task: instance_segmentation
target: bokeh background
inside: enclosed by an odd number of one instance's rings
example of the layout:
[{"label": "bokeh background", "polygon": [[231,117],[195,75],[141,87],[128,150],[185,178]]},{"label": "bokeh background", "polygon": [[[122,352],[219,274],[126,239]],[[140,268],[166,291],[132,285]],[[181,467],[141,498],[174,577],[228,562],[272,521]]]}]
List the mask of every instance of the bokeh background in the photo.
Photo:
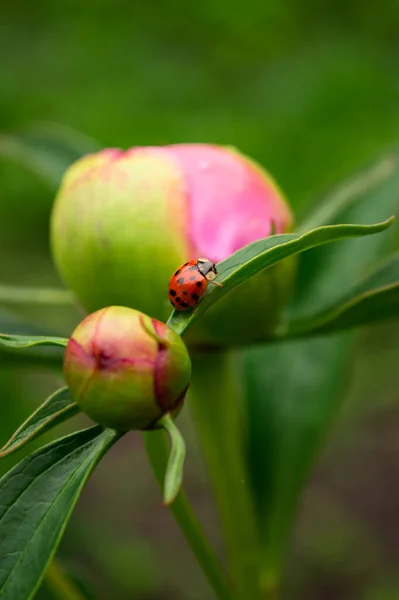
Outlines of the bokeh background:
[{"label": "bokeh background", "polygon": [[[14,0],[0,5],[0,134],[64,130],[88,145],[123,146],[187,142],[208,142],[233,145],[261,162],[275,176],[299,216],[306,212],[329,186],[396,143],[399,138],[399,3],[389,0],[380,5],[362,0],[272,0],[268,2],[207,0],[192,3],[181,0],[137,1]],[[398,326],[388,325],[360,331],[356,358],[351,366],[342,409],[304,497],[286,569],[285,599],[399,600],[399,481]],[[213,597],[171,516],[161,505],[161,498],[145,458],[139,435],[131,434],[107,456],[93,476],[70,523],[59,553],[62,564],[99,600],[206,600]],[[0,283],[36,285],[60,285],[48,249],[48,220],[55,189],[46,179],[0,153]],[[12,366],[0,361],[1,441],[59,382],[54,373]],[[221,550],[217,519],[188,410],[180,417],[189,446],[187,488],[216,546]],[[67,308],[43,309],[21,305],[17,311],[38,324],[67,334],[79,316]],[[37,598],[50,598],[49,591],[43,588]],[[80,419],[62,429],[75,429]],[[0,468],[7,469],[13,461],[9,458]]]}]

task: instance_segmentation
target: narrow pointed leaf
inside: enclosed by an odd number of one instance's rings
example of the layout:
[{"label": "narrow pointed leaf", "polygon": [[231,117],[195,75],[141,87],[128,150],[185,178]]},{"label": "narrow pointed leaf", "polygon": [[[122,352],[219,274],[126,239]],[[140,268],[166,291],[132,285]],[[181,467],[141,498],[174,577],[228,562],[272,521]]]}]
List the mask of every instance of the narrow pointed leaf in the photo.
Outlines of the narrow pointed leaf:
[{"label": "narrow pointed leaf", "polygon": [[183,473],[186,450],[185,442],[180,432],[175,424],[172,416],[167,413],[157,424],[166,430],[170,438],[171,446],[170,454],[165,474],[164,485],[164,501],[165,505],[171,504],[175,499],[181,487],[183,479]]},{"label": "narrow pointed leaf", "polygon": [[0,333],[0,345],[10,348],[17,349],[24,349],[36,346],[57,346],[66,347],[68,340],[65,338],[41,336],[35,336],[13,335]]},{"label": "narrow pointed leaf", "polygon": [[[65,344],[62,338],[52,336],[50,332],[43,335],[43,329],[36,326],[22,319],[16,314],[10,311],[2,309],[0,312],[0,358],[1,362],[8,361],[14,364],[57,365],[61,365],[64,353],[63,348]],[[54,346],[32,345],[25,346],[27,341],[32,339],[59,340],[61,343]]]},{"label": "narrow pointed leaf", "polygon": [[177,332],[182,335],[195,320],[216,301],[257,273],[292,255],[332,242],[347,238],[366,236],[384,231],[392,224],[393,218],[386,221],[373,225],[366,225],[346,224],[320,227],[305,234],[287,234],[272,236],[255,242],[241,249],[225,260],[218,264],[218,282],[222,283],[224,287],[209,286],[203,298],[196,308],[191,311],[182,312],[174,311],[167,323]]},{"label": "narrow pointed leaf", "polygon": [[318,335],[378,322],[388,319],[399,317],[399,253],[388,259],[388,260],[362,282],[354,286],[353,290],[339,302],[318,314],[288,324],[284,337],[294,337],[314,335]]},{"label": "narrow pointed leaf", "polygon": [[118,434],[111,430],[103,430],[99,425],[71,435],[45,446],[19,463],[0,480],[0,600],[7,600],[14,598],[20,600],[30,600],[34,595],[56,550],[72,511],[88,478],[103,455],[118,438]]},{"label": "narrow pointed leaf", "polygon": [[50,396],[18,429],[8,441],[0,450],[0,459],[18,450],[26,444],[61,423],[67,420],[79,412],[79,408],[73,399],[67,388],[62,388]]}]

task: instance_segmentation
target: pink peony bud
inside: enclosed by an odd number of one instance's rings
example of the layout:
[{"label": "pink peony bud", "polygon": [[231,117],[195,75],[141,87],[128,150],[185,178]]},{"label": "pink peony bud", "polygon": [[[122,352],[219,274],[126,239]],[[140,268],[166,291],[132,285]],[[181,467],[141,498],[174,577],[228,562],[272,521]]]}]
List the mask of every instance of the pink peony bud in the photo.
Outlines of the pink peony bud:
[{"label": "pink peony bud", "polygon": [[[55,261],[62,276],[86,310],[92,311],[111,304],[121,304],[141,310],[165,321],[170,311],[167,291],[170,275],[187,260],[204,256],[217,263],[242,247],[274,232],[281,233],[291,230],[292,222],[291,212],[276,184],[261,167],[234,150],[205,144],[183,144],[163,147],[133,148],[124,152],[117,149],[110,149],[85,157],[70,167],[65,176],[54,206],[51,225],[52,247]],[[292,279],[292,260],[284,262],[259,275],[228,295],[207,312],[189,333],[190,344],[216,346],[244,343],[266,338],[276,325]]]},{"label": "pink peony bud", "polygon": [[64,357],[64,375],[71,393],[83,412],[101,425],[122,431],[150,428],[167,412],[179,410],[190,382],[191,362],[186,348],[180,337],[166,325],[139,312],[128,308],[112,306],[102,309],[86,317],[77,327],[69,340]]}]

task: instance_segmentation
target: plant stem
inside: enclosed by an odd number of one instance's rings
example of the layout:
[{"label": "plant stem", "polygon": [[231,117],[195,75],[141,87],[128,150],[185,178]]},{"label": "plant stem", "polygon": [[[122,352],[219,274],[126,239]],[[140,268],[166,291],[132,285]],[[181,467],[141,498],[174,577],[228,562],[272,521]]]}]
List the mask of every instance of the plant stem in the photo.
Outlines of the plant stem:
[{"label": "plant stem", "polygon": [[278,578],[274,572],[269,572],[269,569],[264,569],[260,575],[260,582],[261,600],[278,600],[279,596],[279,591]]},{"label": "plant stem", "polygon": [[[218,598],[222,600],[237,600],[223,567],[214,552],[202,529],[200,524],[189,503],[184,490],[180,489],[179,493],[170,508],[176,520],[204,573]],[[163,432],[159,431],[142,432],[150,462],[158,482],[162,487],[168,459],[169,449]]]},{"label": "plant stem", "polygon": [[45,580],[47,585],[59,600],[85,600],[85,597],[61,568],[56,560],[54,558],[48,568],[45,576]]},{"label": "plant stem", "polygon": [[193,376],[191,388],[191,405],[208,465],[222,524],[231,572],[240,600],[253,600],[259,598],[258,582],[260,555],[259,542],[256,529],[254,507],[245,466],[243,443],[244,434],[243,411],[239,389],[239,383],[235,377],[233,356],[225,352],[204,354],[193,356]]},{"label": "plant stem", "polygon": [[20,287],[5,285],[0,285],[0,303],[15,304],[35,304],[61,306],[70,306],[74,304],[74,299],[73,295],[70,291],[61,289],[25,287]]}]

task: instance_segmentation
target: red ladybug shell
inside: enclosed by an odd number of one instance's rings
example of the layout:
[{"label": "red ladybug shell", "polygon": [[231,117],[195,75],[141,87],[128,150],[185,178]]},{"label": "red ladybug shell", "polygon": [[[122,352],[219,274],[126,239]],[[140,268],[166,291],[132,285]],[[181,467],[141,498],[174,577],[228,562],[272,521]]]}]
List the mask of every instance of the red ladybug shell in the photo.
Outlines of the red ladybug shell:
[{"label": "red ladybug shell", "polygon": [[179,311],[183,311],[195,306],[206,290],[208,286],[208,279],[198,270],[198,260],[191,260],[178,269],[171,277],[168,290],[169,298],[175,309]]}]

